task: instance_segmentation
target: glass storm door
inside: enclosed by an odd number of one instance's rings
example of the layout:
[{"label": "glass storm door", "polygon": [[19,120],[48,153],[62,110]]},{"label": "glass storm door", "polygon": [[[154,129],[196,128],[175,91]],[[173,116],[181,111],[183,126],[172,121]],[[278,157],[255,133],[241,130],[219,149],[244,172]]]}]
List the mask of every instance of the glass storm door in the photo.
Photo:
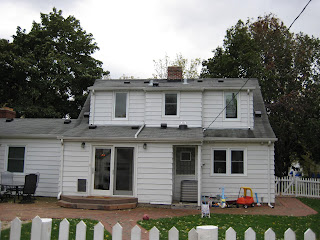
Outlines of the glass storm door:
[{"label": "glass storm door", "polygon": [[115,150],[115,165],[114,170],[115,168],[114,175],[114,184],[113,186],[114,190],[113,194],[116,195],[133,195],[133,186],[134,156],[134,148],[132,147],[116,147]]},{"label": "glass storm door", "polygon": [[111,153],[111,149],[109,148],[108,148],[99,147],[95,148],[94,169],[93,176],[93,190],[95,194],[104,195],[108,195],[112,194],[110,190],[111,190],[111,178],[112,168],[111,170],[112,164],[111,160],[112,158]]}]

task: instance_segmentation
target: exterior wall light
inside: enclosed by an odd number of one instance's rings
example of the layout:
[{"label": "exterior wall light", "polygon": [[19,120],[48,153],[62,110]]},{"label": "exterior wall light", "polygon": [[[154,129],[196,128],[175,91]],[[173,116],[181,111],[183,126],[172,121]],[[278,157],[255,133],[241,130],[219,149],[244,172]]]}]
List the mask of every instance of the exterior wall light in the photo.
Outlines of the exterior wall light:
[{"label": "exterior wall light", "polygon": [[147,144],[145,142],[143,145],[143,149],[147,149]]}]

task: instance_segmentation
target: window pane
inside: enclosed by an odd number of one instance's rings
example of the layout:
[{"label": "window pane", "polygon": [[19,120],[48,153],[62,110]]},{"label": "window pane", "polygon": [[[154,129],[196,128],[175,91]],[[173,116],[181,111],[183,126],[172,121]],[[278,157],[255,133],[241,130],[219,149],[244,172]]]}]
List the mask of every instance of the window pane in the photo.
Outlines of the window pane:
[{"label": "window pane", "polygon": [[237,98],[236,93],[225,93],[225,97],[226,111],[226,118],[237,118]]},{"label": "window pane", "polygon": [[[176,150],[176,174],[179,175],[195,175],[195,148],[193,147],[177,147]],[[187,157],[191,159],[188,162],[186,159]]]},{"label": "window pane", "polygon": [[240,173],[244,173],[244,162],[243,151],[239,150],[235,150],[231,151],[231,173],[236,173],[234,174]]},{"label": "window pane", "polygon": [[101,190],[109,190],[110,184],[110,169],[111,153],[111,149],[96,149],[95,152],[95,162],[94,183],[94,189]]},{"label": "window pane", "polygon": [[24,172],[24,163],[25,147],[9,147],[8,158],[8,164],[7,171],[12,172]]},{"label": "window pane", "polygon": [[213,168],[214,173],[226,173],[226,151],[224,150],[214,150],[214,170]]},{"label": "window pane", "polygon": [[165,94],[165,115],[177,115],[177,94]]},{"label": "window pane", "polygon": [[126,118],[126,111],[127,97],[127,93],[116,93],[115,111],[115,117],[118,118]]}]

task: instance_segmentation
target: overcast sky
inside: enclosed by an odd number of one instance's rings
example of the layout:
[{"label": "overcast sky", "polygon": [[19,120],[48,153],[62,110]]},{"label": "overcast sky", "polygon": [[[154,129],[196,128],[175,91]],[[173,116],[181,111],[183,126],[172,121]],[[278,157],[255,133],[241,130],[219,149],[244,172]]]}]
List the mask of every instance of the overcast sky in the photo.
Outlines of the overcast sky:
[{"label": "overcast sky", "polygon": [[[179,0],[0,0],[0,38],[5,38],[11,41],[18,25],[29,32],[33,21],[40,22],[40,12],[47,13],[51,12],[53,7],[63,11],[63,17],[73,15],[79,20],[83,29],[92,34],[101,49],[92,56],[104,63],[103,68],[110,71],[112,78],[118,78],[124,75],[139,78],[150,78],[154,72],[154,65],[153,60],[163,59],[166,54],[173,60],[178,52],[188,59],[196,58],[207,59],[212,57],[212,50],[221,45],[227,29],[235,25],[240,18],[244,21],[248,18],[255,18],[273,12],[288,28],[309,0]],[[313,0],[292,27],[291,31],[296,33],[301,32],[320,38],[320,23],[319,18],[320,0]]]}]

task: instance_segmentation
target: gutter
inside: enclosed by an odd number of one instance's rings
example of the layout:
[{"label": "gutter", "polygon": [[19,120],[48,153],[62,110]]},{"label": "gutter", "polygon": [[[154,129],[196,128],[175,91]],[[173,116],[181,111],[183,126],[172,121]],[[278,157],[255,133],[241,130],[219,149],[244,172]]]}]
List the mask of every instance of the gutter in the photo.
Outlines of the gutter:
[{"label": "gutter", "polygon": [[274,142],[278,140],[277,138],[240,138],[222,137],[204,137],[204,142],[267,142]]},{"label": "gutter", "polygon": [[152,139],[148,138],[136,138],[132,137],[128,138],[103,138],[87,137],[58,137],[58,139],[62,139],[63,138],[64,141],[68,140],[69,141],[83,141],[102,142],[100,141],[109,142],[130,142],[134,141],[139,143],[140,142],[142,143],[147,141],[150,143],[168,142],[179,143],[191,143],[189,142],[196,143],[202,143],[202,138],[197,139],[193,138],[187,139],[167,138],[156,138]]}]

